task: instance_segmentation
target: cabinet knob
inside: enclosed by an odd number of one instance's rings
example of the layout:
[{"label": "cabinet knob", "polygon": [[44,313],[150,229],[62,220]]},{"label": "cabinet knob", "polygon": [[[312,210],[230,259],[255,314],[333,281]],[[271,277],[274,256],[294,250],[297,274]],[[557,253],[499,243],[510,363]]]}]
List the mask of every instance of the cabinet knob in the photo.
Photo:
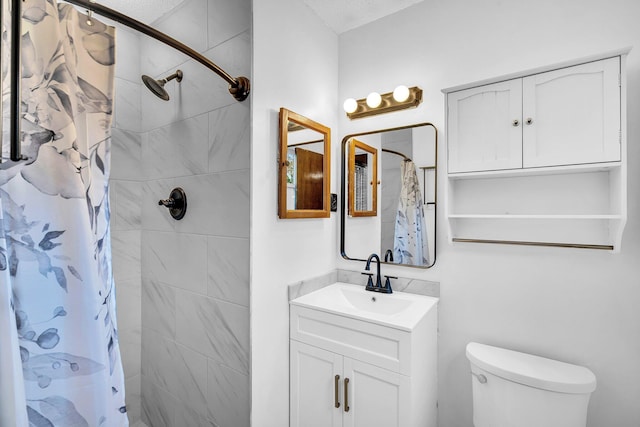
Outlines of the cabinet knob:
[{"label": "cabinet knob", "polygon": [[339,408],[340,407],[339,396],[339,381],[340,377],[339,375],[335,375],[334,380],[334,404],[335,408]]},{"label": "cabinet knob", "polygon": [[518,127],[520,123],[518,119],[514,119],[516,120],[513,120],[512,124],[514,127]]},{"label": "cabinet knob", "polygon": [[533,123],[533,119],[529,117],[529,118],[526,119],[526,123],[527,125],[531,125]]}]

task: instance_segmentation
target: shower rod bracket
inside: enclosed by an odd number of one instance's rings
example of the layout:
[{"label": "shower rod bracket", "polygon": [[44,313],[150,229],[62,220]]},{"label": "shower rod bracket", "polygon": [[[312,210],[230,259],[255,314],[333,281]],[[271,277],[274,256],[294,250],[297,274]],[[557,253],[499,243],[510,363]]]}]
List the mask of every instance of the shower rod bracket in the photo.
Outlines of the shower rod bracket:
[{"label": "shower rod bracket", "polygon": [[240,76],[236,78],[236,84],[230,84],[229,89],[230,94],[238,101],[244,101],[248,96],[250,92],[250,82],[248,78]]}]

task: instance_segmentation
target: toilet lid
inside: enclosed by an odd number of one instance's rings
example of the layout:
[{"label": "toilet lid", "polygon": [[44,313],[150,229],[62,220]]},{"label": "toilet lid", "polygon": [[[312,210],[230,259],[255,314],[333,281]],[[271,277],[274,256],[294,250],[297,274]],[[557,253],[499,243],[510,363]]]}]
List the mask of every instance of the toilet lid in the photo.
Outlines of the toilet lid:
[{"label": "toilet lid", "polygon": [[558,392],[579,394],[593,392],[596,387],[596,379],[594,374],[587,368],[563,362],[523,353],[472,342],[466,346],[466,354],[471,364],[502,378],[536,388]]}]

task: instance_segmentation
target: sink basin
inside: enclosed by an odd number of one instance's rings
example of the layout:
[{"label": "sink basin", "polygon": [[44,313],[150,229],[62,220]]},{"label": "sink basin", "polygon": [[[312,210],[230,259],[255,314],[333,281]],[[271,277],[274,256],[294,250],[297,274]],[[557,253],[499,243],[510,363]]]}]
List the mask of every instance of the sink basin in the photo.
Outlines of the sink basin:
[{"label": "sink basin", "polygon": [[411,331],[415,326],[438,302],[437,298],[409,293],[399,292],[388,294],[366,291],[364,286],[338,282],[293,300],[291,304],[315,309],[348,317],[393,327],[398,329]]}]

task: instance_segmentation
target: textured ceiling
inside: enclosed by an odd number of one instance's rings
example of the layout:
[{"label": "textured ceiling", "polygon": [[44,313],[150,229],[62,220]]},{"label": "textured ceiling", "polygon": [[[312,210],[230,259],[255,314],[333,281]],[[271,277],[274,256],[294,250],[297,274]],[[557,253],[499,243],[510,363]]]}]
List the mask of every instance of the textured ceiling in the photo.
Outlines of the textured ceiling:
[{"label": "textured ceiling", "polygon": [[303,0],[325,23],[329,27],[339,34],[358,27],[386,16],[406,8],[414,4],[422,2],[424,0]]}]

